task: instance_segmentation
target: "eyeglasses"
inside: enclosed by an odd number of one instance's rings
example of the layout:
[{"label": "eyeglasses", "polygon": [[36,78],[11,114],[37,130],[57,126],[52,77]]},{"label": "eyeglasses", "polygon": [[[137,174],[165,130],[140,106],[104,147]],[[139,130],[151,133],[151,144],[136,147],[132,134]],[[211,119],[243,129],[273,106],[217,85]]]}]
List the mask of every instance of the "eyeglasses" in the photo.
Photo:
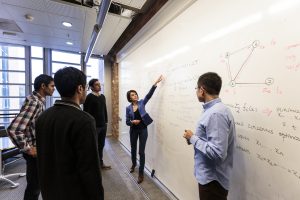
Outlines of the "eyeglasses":
[{"label": "eyeglasses", "polygon": [[204,87],[202,86],[198,87],[200,86],[196,86],[195,89],[195,90],[199,90],[206,91]]}]

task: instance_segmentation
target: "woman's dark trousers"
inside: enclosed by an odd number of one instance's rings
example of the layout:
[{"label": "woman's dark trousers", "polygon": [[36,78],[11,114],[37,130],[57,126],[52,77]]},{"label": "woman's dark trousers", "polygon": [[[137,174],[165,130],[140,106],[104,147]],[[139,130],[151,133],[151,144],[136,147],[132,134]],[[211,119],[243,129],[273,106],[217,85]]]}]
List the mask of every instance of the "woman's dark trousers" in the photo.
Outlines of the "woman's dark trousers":
[{"label": "woman's dark trousers", "polygon": [[132,165],[135,166],[136,166],[136,161],[137,145],[137,141],[139,138],[139,153],[140,159],[139,174],[142,175],[143,175],[145,163],[145,148],[148,135],[147,128],[141,129],[135,129],[131,128],[130,131],[130,137],[131,149],[131,153]]}]

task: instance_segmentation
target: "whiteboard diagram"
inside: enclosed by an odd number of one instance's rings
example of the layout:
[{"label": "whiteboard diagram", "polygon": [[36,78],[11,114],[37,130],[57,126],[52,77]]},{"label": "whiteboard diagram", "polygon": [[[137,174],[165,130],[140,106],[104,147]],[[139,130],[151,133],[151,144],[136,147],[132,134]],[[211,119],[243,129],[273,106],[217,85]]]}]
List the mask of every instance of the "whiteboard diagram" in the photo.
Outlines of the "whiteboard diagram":
[{"label": "whiteboard diagram", "polygon": [[[259,82],[244,82],[241,80],[239,80],[239,76],[241,75],[242,71],[247,65],[248,61],[250,60],[254,53],[257,48],[260,47],[260,42],[257,40],[252,43],[253,44],[247,45],[247,46],[232,52],[227,52],[225,56],[226,63],[228,72],[228,74],[230,81],[230,86],[234,87],[239,84],[244,84],[242,85],[249,84],[264,84],[269,85],[273,84],[274,81],[273,78],[266,78],[265,81]],[[235,72],[234,73],[232,69],[233,67],[231,63],[231,58],[233,57],[240,56],[240,54],[243,54],[244,55],[244,59],[241,60],[241,62],[237,63],[235,67],[236,67],[237,71]]]}]

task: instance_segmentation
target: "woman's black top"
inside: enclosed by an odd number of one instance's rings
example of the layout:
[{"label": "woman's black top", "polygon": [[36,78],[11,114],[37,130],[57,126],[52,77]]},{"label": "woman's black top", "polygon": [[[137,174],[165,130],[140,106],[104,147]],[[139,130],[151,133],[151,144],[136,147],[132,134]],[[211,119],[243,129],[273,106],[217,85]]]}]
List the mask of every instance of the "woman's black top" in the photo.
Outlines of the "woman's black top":
[{"label": "woman's black top", "polygon": [[147,127],[143,122],[139,111],[138,108],[134,113],[134,120],[141,120],[141,122],[139,124],[135,125],[132,126],[133,129],[143,129]]}]

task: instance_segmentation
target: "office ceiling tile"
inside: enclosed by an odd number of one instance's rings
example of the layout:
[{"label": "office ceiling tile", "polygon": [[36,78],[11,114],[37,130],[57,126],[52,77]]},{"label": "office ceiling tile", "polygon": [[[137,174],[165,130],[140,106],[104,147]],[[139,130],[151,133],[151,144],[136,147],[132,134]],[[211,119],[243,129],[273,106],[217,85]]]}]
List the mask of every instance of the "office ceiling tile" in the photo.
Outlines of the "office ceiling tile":
[{"label": "office ceiling tile", "polygon": [[82,37],[82,36],[81,32],[73,31],[70,32],[70,31],[59,29],[53,29],[54,36],[67,40],[75,40],[78,44],[78,41],[80,41]]},{"label": "office ceiling tile", "polygon": [[141,9],[143,5],[144,5],[147,0],[113,0],[113,2],[119,3],[125,5],[139,9]]},{"label": "office ceiling tile", "polygon": [[0,18],[6,19],[10,19],[11,17],[8,13],[3,4],[2,3],[1,1],[0,4]]},{"label": "office ceiling tile", "polygon": [[144,4],[145,4],[146,0],[132,0],[130,4],[131,7],[135,7],[136,8],[141,9]]},{"label": "office ceiling tile", "polygon": [[[86,7],[85,7],[78,5],[75,4],[71,5],[63,3],[60,3],[56,1],[50,0],[44,0],[45,2],[45,8],[46,8],[48,13],[50,13],[61,16],[65,16],[73,18],[82,19],[84,20]],[[86,9],[90,9],[92,8],[88,8]]]},{"label": "office ceiling tile", "polygon": [[93,29],[93,28],[96,23],[97,13],[90,10],[91,11],[87,11],[86,14],[84,25],[83,31],[82,32],[81,47],[81,51],[84,52],[87,50]]},{"label": "office ceiling tile", "polygon": [[[84,24],[85,20],[84,18],[80,19],[63,16],[59,15],[56,15],[49,13],[47,15],[50,20],[51,18],[51,26],[60,29],[62,29],[70,31],[82,31],[83,27],[84,29]],[[72,24],[72,27],[69,27],[69,28],[62,25],[62,22],[68,22]]]},{"label": "office ceiling tile", "polygon": [[50,37],[54,36],[53,33],[52,28],[47,26],[43,26],[35,24],[31,24],[26,22],[18,22],[19,27],[21,28],[23,32],[29,34],[33,34],[33,37],[38,34],[39,35],[50,36]]},{"label": "office ceiling tile", "polygon": [[19,37],[10,36],[10,37],[6,35],[4,35],[3,36],[2,31],[0,31],[1,35],[0,33],[0,41],[3,43],[15,44],[22,45],[26,45],[28,44],[27,41]]},{"label": "office ceiling tile", "polygon": [[[3,35],[3,30],[0,30],[0,42],[5,42],[15,44],[40,46],[48,48],[52,48],[60,50],[66,50],[79,51],[83,52],[87,51],[93,28],[96,23],[97,13],[97,7],[91,8],[61,1],[62,0],[0,0],[0,18],[12,20],[21,28],[24,33],[15,32],[16,36]],[[107,54],[131,21],[132,19],[109,13],[108,13],[99,36],[95,47],[93,53],[102,55]],[[147,0],[113,0],[114,1],[140,10]],[[63,21],[71,22],[73,26],[69,28],[62,26]],[[34,18],[32,21],[28,21],[25,17],[26,14],[30,14]],[[73,42],[71,46],[66,44],[67,40]]]},{"label": "office ceiling tile", "polygon": [[[50,26],[50,22],[47,15],[42,11],[34,10],[26,8],[4,4],[4,7],[11,17],[11,18],[17,22],[25,22],[39,25],[46,26]],[[26,14],[30,14],[34,19],[32,21],[28,21],[25,17]]]},{"label": "office ceiling tile", "polygon": [[132,20],[129,18],[121,17],[117,15],[109,13],[108,14],[104,23],[97,42],[94,49],[94,54],[100,54],[98,53],[104,54],[104,55],[108,53],[111,48]]},{"label": "office ceiling tile", "polygon": [[24,8],[33,9],[31,10],[36,10],[45,11],[45,4],[44,0],[2,0],[3,4],[9,5],[16,6]]}]

